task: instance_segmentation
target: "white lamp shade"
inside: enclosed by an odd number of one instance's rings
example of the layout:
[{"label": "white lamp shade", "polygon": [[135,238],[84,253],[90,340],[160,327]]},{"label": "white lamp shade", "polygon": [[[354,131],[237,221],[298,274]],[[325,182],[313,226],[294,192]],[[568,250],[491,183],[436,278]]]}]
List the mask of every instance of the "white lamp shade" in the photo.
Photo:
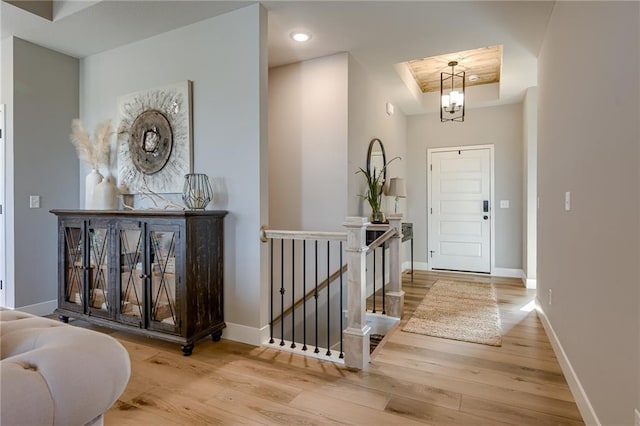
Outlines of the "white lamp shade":
[{"label": "white lamp shade", "polygon": [[406,190],[405,179],[395,177],[390,179],[388,190],[386,195],[391,196],[402,198],[406,198]]},{"label": "white lamp shade", "polygon": [[[464,94],[460,92],[456,91],[451,91],[449,95],[450,100],[450,104],[452,104],[455,106],[462,106],[464,102]],[[449,103],[445,104],[448,108],[449,104]]]}]

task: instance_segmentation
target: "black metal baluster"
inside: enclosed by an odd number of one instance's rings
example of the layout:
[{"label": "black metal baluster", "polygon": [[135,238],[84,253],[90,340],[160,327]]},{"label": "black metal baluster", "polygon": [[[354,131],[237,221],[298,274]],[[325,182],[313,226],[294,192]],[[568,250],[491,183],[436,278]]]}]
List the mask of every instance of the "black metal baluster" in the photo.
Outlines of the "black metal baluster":
[{"label": "black metal baluster", "polygon": [[295,241],[293,238],[292,241],[291,247],[292,253],[292,300],[291,310],[292,318],[291,346],[292,349],[296,347],[295,340]]},{"label": "black metal baluster", "polygon": [[340,269],[341,267],[340,276],[340,353],[339,358],[342,359],[344,358],[343,347],[343,270],[342,272],[343,264],[343,244],[340,240]]},{"label": "black metal baluster", "polygon": [[318,342],[318,242],[319,241],[315,240],[315,290],[314,294],[315,302],[315,348],[314,353],[319,353]]},{"label": "black metal baluster", "polygon": [[331,356],[330,345],[330,241],[327,241],[327,349],[326,356]]},{"label": "black metal baluster", "polygon": [[306,240],[303,240],[303,262],[302,260],[303,268],[303,345],[302,350],[305,351],[308,349],[306,343]]},{"label": "black metal baluster", "polygon": [[271,239],[270,244],[270,290],[271,288],[270,295],[270,338],[269,343],[274,343],[273,334],[273,323],[274,319],[273,314],[273,294],[274,290],[273,273],[273,239]]},{"label": "black metal baluster", "polygon": [[373,300],[373,304],[372,313],[376,313],[376,255],[376,249],[374,249],[373,252]]},{"label": "black metal baluster", "polygon": [[386,269],[385,258],[385,249],[386,243],[383,243],[382,250],[382,296],[381,294],[382,300],[382,314],[384,315],[386,314],[385,309],[385,301],[386,297],[385,288],[386,277],[385,273]]},{"label": "black metal baluster", "polygon": [[280,269],[281,277],[281,286],[280,290],[281,298],[281,313],[280,317],[281,329],[281,339],[280,346],[285,346],[284,337],[284,296],[285,292],[284,285],[284,239],[281,239],[281,271]]}]

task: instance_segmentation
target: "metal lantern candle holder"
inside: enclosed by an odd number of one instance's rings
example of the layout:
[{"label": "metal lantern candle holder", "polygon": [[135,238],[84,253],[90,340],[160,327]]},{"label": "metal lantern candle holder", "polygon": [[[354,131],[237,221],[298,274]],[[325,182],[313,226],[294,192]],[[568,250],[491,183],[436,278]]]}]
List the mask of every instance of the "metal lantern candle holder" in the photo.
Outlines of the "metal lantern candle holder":
[{"label": "metal lantern candle holder", "polygon": [[208,176],[206,174],[194,173],[185,175],[185,181],[182,198],[185,204],[189,209],[196,210],[204,210],[211,200],[212,199],[213,193]]}]

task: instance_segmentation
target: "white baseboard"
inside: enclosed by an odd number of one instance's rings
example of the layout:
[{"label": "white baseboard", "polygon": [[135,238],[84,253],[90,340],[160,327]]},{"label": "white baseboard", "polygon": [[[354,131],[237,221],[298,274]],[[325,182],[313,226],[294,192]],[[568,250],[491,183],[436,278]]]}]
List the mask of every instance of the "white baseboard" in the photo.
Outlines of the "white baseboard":
[{"label": "white baseboard", "polygon": [[[421,270],[425,271],[430,270],[429,266],[427,262],[414,262],[413,266],[415,270]],[[402,270],[403,272],[412,270],[411,269],[411,261],[406,261],[402,263]]]},{"label": "white baseboard", "polygon": [[[432,270],[427,262],[415,262],[414,260],[414,269],[416,270],[427,271]],[[404,263],[409,265],[403,269],[407,269],[410,270],[411,268],[411,264],[410,262],[406,262]]]},{"label": "white baseboard", "polygon": [[[521,269],[499,268],[495,268],[491,274],[492,276],[505,277],[520,278],[522,279],[524,274]],[[424,271],[431,271],[432,269],[428,262],[414,262],[414,269]],[[411,266],[410,262],[404,262],[402,266],[404,270],[410,270]],[[457,273],[464,273],[466,272],[451,271]],[[468,274],[474,274],[473,272]],[[525,281],[523,278],[523,284]],[[535,279],[534,284],[535,286]]]},{"label": "white baseboard", "polygon": [[331,355],[326,355],[327,349],[322,347],[318,353],[314,353],[314,346],[308,344],[308,350],[302,351],[303,345],[297,341],[296,348],[291,348],[292,341],[284,340],[284,345],[280,345],[280,339],[275,339],[275,343],[268,343],[268,336],[266,341],[260,346],[280,350],[278,351],[292,353],[303,356],[318,359],[324,361],[329,361],[340,364],[344,364],[344,358],[340,358],[340,354],[339,350],[335,350],[331,351]]},{"label": "white baseboard", "polygon": [[542,323],[566,379],[584,422],[588,425],[596,425],[600,426],[601,424],[576,373],[573,368],[551,324],[542,307],[540,300],[536,297],[536,307],[538,315]]},{"label": "white baseboard", "polygon": [[267,325],[261,328],[251,327],[243,325],[226,322],[226,327],[223,331],[222,338],[248,344],[259,346],[269,339],[269,326]]},{"label": "white baseboard", "polygon": [[527,289],[537,289],[537,280],[534,278],[528,278],[525,272],[523,270],[521,278]]},{"label": "white baseboard", "polygon": [[16,310],[38,316],[44,316],[52,314],[57,307],[57,300],[52,300],[48,301],[35,304],[14,308]]},{"label": "white baseboard", "polygon": [[503,277],[518,278],[522,278],[523,273],[521,269],[502,268],[496,267],[492,271],[491,275],[494,276]]},{"label": "white baseboard", "polygon": [[[529,289],[537,289],[536,279],[527,279],[522,269],[500,268],[495,268],[491,274],[493,276],[503,277],[518,278],[522,279],[523,284]],[[414,269],[422,271],[430,271],[432,270],[428,262],[414,262]],[[406,271],[411,269],[411,262],[404,262],[402,265],[402,270]],[[463,272],[451,271],[458,273],[465,273]]]}]

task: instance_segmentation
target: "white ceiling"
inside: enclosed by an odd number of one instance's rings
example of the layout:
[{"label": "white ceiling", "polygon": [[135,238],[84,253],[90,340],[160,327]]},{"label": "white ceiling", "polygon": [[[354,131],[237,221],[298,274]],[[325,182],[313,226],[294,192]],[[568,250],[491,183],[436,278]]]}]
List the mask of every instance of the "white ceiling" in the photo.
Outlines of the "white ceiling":
[{"label": "white ceiling", "polygon": [[[390,94],[390,100],[408,114],[438,111],[438,94],[425,95],[403,82],[395,65],[408,60],[499,44],[504,45],[502,80],[499,87],[492,90],[468,88],[467,108],[519,102],[526,88],[536,85],[537,56],[554,2],[540,1],[469,2],[447,1],[442,2],[426,1],[308,1],[261,1],[269,13],[269,63],[272,67],[341,52],[350,52]],[[54,0],[54,21],[50,22],[3,2],[0,10],[1,38],[13,35],[46,47],[80,58],[145,38],[255,3],[250,1],[111,1],[84,1]],[[298,44],[288,37],[294,29],[304,29],[312,32],[313,38],[305,44]]]}]

